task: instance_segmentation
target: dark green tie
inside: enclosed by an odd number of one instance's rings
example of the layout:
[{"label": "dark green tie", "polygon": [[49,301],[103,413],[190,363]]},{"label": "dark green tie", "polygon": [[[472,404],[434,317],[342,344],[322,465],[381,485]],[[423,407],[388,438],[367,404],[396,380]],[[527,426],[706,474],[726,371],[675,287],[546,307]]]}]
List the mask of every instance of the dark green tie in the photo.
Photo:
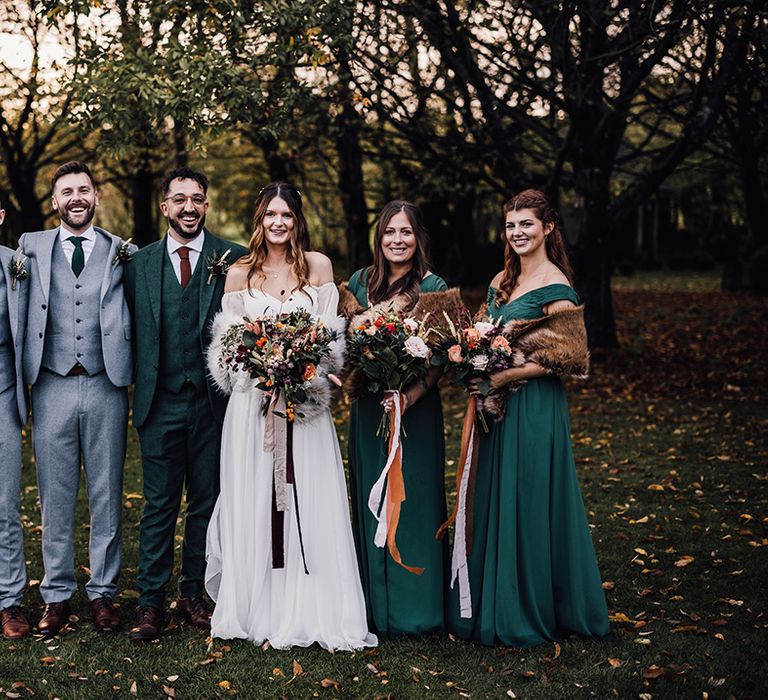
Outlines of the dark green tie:
[{"label": "dark green tie", "polygon": [[75,246],[72,257],[71,264],[75,276],[79,277],[79,276],[83,269],[85,264],[85,260],[84,251],[82,247],[83,242],[81,237],[77,236],[72,236],[67,239]]}]

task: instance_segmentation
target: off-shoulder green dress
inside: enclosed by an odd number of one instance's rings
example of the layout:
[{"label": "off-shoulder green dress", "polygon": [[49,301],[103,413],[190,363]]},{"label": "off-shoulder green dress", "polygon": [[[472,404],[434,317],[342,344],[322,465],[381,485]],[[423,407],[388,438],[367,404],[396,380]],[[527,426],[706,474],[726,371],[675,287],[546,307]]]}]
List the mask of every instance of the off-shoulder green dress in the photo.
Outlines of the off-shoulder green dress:
[{"label": "off-shoulder green dress", "polygon": [[[382,414],[382,394],[368,393],[353,402],[350,411],[349,442],[349,473],[353,528],[370,629],[380,636],[417,635],[443,631],[444,627],[444,598],[446,571],[446,546],[435,539],[435,533],[446,517],[444,474],[444,444],[443,417],[439,392],[435,386],[404,413],[403,424],[406,435],[403,439],[403,471],[406,499],[402,506],[396,541],[404,564],[426,568],[422,575],[411,573],[394,562],[386,549],[373,545],[377,523],[368,507],[368,496],[386,461],[387,442],[376,435]],[[362,306],[368,307],[365,270],[359,270],[349,279],[348,288]],[[442,291],[448,288],[443,278],[430,274],[421,283],[420,292]]]},{"label": "off-shoulder green dress", "polygon": [[[607,607],[578,482],[570,438],[570,422],[566,396],[560,379],[552,375],[528,381],[521,389],[509,396],[503,421],[492,425],[489,434],[480,436],[474,506],[473,550],[468,558],[472,605],[472,618],[459,617],[458,585],[448,593],[448,628],[459,636],[489,644],[523,647],[558,639],[570,632],[599,637],[609,632]],[[577,295],[568,285],[552,284],[532,291],[496,309],[494,305],[497,289],[489,288],[487,305],[492,316],[503,320],[540,318],[546,305],[563,298],[578,304]]]}]

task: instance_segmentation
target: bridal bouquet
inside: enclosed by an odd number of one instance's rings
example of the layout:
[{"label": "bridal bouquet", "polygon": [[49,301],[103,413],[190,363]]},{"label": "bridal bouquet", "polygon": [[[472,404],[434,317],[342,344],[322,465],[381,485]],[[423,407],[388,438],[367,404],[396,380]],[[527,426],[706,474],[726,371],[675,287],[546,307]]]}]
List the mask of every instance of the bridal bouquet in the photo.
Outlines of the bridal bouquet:
[{"label": "bridal bouquet", "polygon": [[[307,311],[298,310],[274,316],[263,316],[252,319],[243,316],[242,322],[230,325],[221,338],[218,360],[220,369],[232,372],[243,371],[254,381],[255,388],[263,390],[271,397],[281,395],[285,405],[285,413],[279,410],[275,413],[291,422],[304,416],[298,407],[311,399],[308,383],[317,377],[319,364],[331,354],[331,343],[337,339],[337,332],[326,327],[322,321],[312,317]],[[266,416],[275,401],[265,401],[263,411]],[[338,381],[334,375],[328,374],[329,379]]]}]

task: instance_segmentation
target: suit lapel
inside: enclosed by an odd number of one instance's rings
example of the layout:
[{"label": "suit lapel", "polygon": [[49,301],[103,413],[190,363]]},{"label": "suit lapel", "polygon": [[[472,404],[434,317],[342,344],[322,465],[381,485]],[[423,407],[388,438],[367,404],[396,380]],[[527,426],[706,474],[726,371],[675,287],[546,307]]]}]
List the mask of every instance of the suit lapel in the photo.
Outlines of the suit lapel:
[{"label": "suit lapel", "polygon": [[155,247],[150,255],[148,255],[144,268],[145,282],[152,311],[157,328],[160,328],[161,299],[162,291],[163,260],[166,253],[167,242],[164,237],[160,244]]},{"label": "suit lapel", "polygon": [[202,333],[206,322],[207,317],[212,301],[215,289],[219,279],[215,275],[208,285],[208,277],[207,262],[208,258],[216,252],[216,241],[213,236],[206,230],[204,234],[204,243],[202,252],[197,264],[201,275],[200,282],[199,328],[199,332]]},{"label": "suit lapel", "polygon": [[117,251],[118,243],[115,238],[102,229],[94,227],[98,237],[100,234],[110,246],[107,259],[108,261],[104,271],[101,287],[100,299],[103,300],[110,286],[112,276],[114,273],[117,265],[112,264]]},{"label": "suit lapel", "polygon": [[[12,340],[15,342],[18,331],[18,293],[13,291],[13,277],[7,265],[3,265],[3,271],[6,282],[6,293],[8,308],[9,320],[12,336]],[[18,257],[20,250],[17,250],[13,255],[12,260]],[[17,282],[17,290],[19,285],[24,283],[23,282]]]},{"label": "suit lapel", "polygon": [[48,301],[50,289],[51,274],[53,247],[57,239],[59,228],[47,231],[41,233],[41,239],[36,251],[37,265],[41,283],[44,298],[46,302]]}]

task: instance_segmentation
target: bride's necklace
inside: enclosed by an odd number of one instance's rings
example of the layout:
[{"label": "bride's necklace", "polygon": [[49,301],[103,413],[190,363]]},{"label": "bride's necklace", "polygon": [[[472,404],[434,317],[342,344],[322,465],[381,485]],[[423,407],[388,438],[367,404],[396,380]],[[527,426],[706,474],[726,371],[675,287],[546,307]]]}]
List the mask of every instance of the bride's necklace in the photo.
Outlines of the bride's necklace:
[{"label": "bride's necklace", "polygon": [[287,265],[274,272],[273,270],[262,267],[261,272],[266,282],[268,279],[277,280],[282,280],[278,286],[282,287],[279,292],[281,298],[284,296],[286,291],[284,282],[290,281],[291,273],[291,265]]}]

